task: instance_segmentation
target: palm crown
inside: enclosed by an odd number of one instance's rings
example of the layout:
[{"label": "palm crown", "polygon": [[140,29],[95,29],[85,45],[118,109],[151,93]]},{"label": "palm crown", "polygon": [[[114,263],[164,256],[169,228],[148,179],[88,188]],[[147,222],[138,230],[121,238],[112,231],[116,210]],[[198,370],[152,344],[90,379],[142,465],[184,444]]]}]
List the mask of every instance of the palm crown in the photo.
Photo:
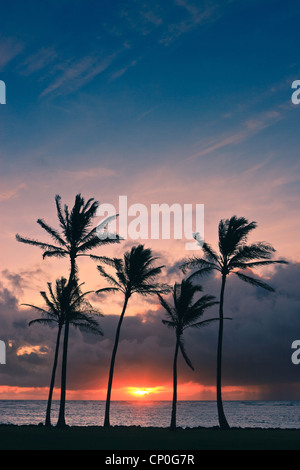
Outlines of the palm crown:
[{"label": "palm crown", "polygon": [[143,295],[148,295],[160,293],[165,293],[170,291],[170,287],[166,284],[154,282],[154,280],[161,271],[164,266],[154,266],[153,263],[158,259],[154,256],[153,258],[151,249],[145,249],[143,245],[133,246],[130,251],[126,252],[123,259],[115,258],[111,259],[106,257],[93,257],[102,264],[106,264],[113,267],[116,272],[116,278],[110,274],[100,265],[98,267],[100,274],[114,287],[101,289],[97,293],[107,290],[123,292],[127,298],[136,293]]},{"label": "palm crown", "polygon": [[256,221],[249,223],[245,218],[233,216],[231,219],[221,220],[219,224],[218,232],[219,240],[219,254],[213,250],[209,244],[205,243],[202,246],[204,258],[194,257],[187,260],[182,264],[183,271],[186,272],[187,268],[198,268],[191,276],[207,274],[213,270],[217,270],[225,276],[231,273],[235,274],[242,280],[251,284],[273,292],[273,288],[265,282],[243,273],[239,270],[244,270],[258,266],[264,266],[274,264],[288,264],[283,260],[273,260],[272,257],[276,250],[269,243],[259,242],[254,244],[248,245],[246,243],[250,232],[257,227]]},{"label": "palm crown", "polygon": [[98,236],[96,227],[92,228],[92,221],[96,214],[99,204],[91,198],[86,202],[80,194],[76,195],[74,206],[71,212],[66,204],[63,210],[61,206],[61,198],[58,194],[55,198],[57,214],[60,226],[60,231],[55,229],[50,226],[42,219],[38,219],[37,223],[49,234],[56,244],[55,245],[41,242],[25,237],[21,237],[18,233],[16,237],[18,241],[40,247],[44,251],[43,258],[48,257],[63,257],[70,256],[73,260],[78,256],[84,256],[86,252],[103,244],[115,243],[119,241],[119,238],[116,234],[115,238],[102,238]]},{"label": "palm crown", "polygon": [[56,323],[61,327],[65,324],[67,313],[70,324],[79,329],[103,335],[102,331],[98,323],[93,316],[102,316],[102,314],[92,306],[85,297],[91,292],[81,292],[81,286],[74,282],[70,293],[69,295],[67,288],[66,290],[67,281],[64,277],[56,280],[55,290],[53,290],[51,283],[48,283],[48,294],[44,291],[40,292],[46,304],[47,308],[43,308],[29,304],[22,304],[33,308],[41,314],[42,318],[36,319],[29,322],[29,325],[36,323],[48,325],[46,324]]},{"label": "palm crown", "polygon": [[208,295],[204,295],[194,302],[195,295],[203,290],[201,286],[193,284],[190,279],[185,279],[180,284],[175,283],[172,291],[173,305],[170,305],[159,293],[158,295],[160,302],[166,313],[168,319],[161,320],[167,327],[175,329],[177,338],[179,342],[179,346],[183,356],[188,366],[194,369],[186,353],[182,337],[184,330],[188,328],[201,328],[218,319],[216,318],[205,320],[200,320],[202,317],[206,309],[218,303],[214,301],[215,297]]}]

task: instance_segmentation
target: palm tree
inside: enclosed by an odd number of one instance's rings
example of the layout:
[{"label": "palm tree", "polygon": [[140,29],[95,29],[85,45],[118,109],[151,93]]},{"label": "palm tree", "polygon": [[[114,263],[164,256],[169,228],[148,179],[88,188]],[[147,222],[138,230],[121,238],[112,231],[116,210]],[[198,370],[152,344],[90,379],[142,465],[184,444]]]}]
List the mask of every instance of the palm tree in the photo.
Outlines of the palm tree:
[{"label": "palm tree", "polygon": [[102,265],[98,265],[99,273],[114,287],[101,289],[95,292],[100,293],[107,291],[120,291],[124,296],[124,302],[120,318],[118,323],[112,355],[111,359],[105,413],[104,426],[110,426],[110,403],[115,361],[117,352],[121,328],[128,302],[131,296],[136,293],[145,296],[161,293],[169,292],[170,288],[168,285],[155,282],[155,278],[161,273],[163,266],[155,266],[153,265],[157,258],[153,257],[151,249],[145,249],[143,245],[139,245],[126,252],[123,259],[114,258],[112,260],[105,257],[92,257],[103,264],[106,264],[114,268],[116,272],[116,277],[106,272]]},{"label": "palm tree", "polygon": [[[107,223],[104,221],[97,227],[92,228],[92,223],[97,211],[99,204],[91,198],[86,202],[79,193],[75,198],[75,202],[71,212],[66,204],[62,210],[61,203],[61,198],[58,194],[55,198],[57,214],[61,230],[57,230],[48,225],[44,220],[38,218],[37,222],[51,237],[54,240],[55,244],[40,242],[36,240],[16,235],[17,241],[39,247],[43,250],[43,258],[50,257],[64,258],[68,256],[70,263],[70,270],[68,282],[66,286],[66,292],[71,292],[72,286],[77,274],[77,258],[80,256],[87,256],[87,252],[95,248],[108,244],[119,242],[120,237],[98,237],[99,229]],[[57,426],[61,427],[65,426],[66,373],[69,330],[69,313],[67,308],[66,315],[64,337],[63,352],[60,408]]]},{"label": "palm tree", "polygon": [[55,291],[53,291],[51,283],[47,283],[49,294],[44,291],[40,292],[46,304],[47,308],[43,308],[29,304],[22,304],[32,308],[41,313],[42,317],[29,322],[29,326],[34,324],[51,325],[56,322],[58,328],[55,351],[48,398],[46,414],[45,426],[51,426],[51,408],[58,358],[60,343],[61,333],[66,321],[66,307],[69,303],[69,324],[83,331],[91,332],[95,334],[104,335],[98,323],[93,317],[95,315],[102,316],[85,298],[89,292],[81,293],[81,285],[74,284],[71,292],[70,303],[66,289],[67,280],[62,277],[56,281]]},{"label": "palm tree", "polygon": [[202,286],[193,284],[190,279],[182,280],[181,284],[175,283],[173,289],[172,295],[173,299],[173,307],[159,294],[158,295],[162,307],[166,310],[168,320],[161,321],[170,328],[175,329],[176,341],[175,352],[173,366],[173,396],[171,422],[170,429],[176,430],[177,387],[177,363],[179,348],[188,366],[194,371],[194,368],[186,353],[182,337],[185,329],[190,328],[200,328],[205,326],[214,321],[218,320],[218,318],[214,318],[203,321],[199,321],[207,308],[218,303],[214,301],[215,297],[208,295],[203,296],[194,302],[194,297],[198,292],[202,292]]},{"label": "palm tree", "polygon": [[[281,263],[282,264],[288,264],[283,260],[275,260],[271,259],[275,250],[270,244],[262,242],[247,245],[248,234],[257,227],[256,222],[249,222],[243,217],[234,216],[229,219],[221,220],[218,229],[218,239],[219,253],[213,250],[211,246],[205,243],[202,246],[204,258],[194,257],[186,260],[182,265],[183,273],[189,268],[197,270],[189,277],[208,274],[215,270],[221,273],[221,285],[219,309],[219,327],[217,357],[217,401],[219,424],[221,429],[229,429],[229,425],[225,416],[223,408],[221,383],[222,373],[222,354],[223,332],[223,321],[224,317],[223,313],[225,288],[227,277],[232,273],[238,276],[238,278],[254,286],[260,287],[274,293],[273,288],[263,281],[242,272],[255,267]],[[195,240],[199,239],[196,233]]]}]

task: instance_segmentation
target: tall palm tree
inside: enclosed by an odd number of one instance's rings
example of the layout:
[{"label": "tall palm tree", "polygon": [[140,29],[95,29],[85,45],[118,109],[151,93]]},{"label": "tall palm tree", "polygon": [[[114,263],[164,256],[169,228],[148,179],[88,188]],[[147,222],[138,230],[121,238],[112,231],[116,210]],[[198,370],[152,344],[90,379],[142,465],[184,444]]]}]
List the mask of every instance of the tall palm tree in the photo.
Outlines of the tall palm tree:
[{"label": "tall palm tree", "polygon": [[67,280],[63,278],[57,279],[54,292],[51,283],[47,283],[49,294],[44,291],[40,292],[46,304],[46,308],[42,308],[31,304],[22,304],[34,309],[42,315],[42,317],[29,322],[29,326],[34,324],[51,325],[55,322],[58,327],[55,351],[48,398],[45,423],[45,426],[51,426],[51,407],[57,367],[60,343],[61,333],[66,321],[66,307],[68,304],[69,318],[69,324],[78,329],[96,334],[104,335],[97,321],[95,319],[93,315],[102,316],[100,312],[94,309],[90,303],[85,298],[90,292],[81,293],[81,285],[74,284],[71,293],[70,300],[66,288]]},{"label": "tall palm tree", "polygon": [[139,294],[145,296],[161,293],[169,292],[170,288],[167,284],[162,284],[155,282],[156,277],[161,273],[163,266],[153,266],[157,258],[153,257],[151,249],[145,249],[143,245],[134,246],[133,248],[125,253],[123,259],[114,258],[113,260],[105,257],[92,257],[102,264],[106,264],[114,268],[116,273],[116,277],[106,272],[102,265],[98,266],[99,273],[113,286],[110,288],[106,288],[95,291],[99,293],[106,291],[120,291],[124,296],[124,302],[117,328],[110,366],[105,413],[104,426],[110,426],[110,408],[111,394],[115,362],[118,346],[121,328],[123,320],[130,297],[134,294]]},{"label": "tall palm tree", "polygon": [[[77,272],[77,258],[80,256],[87,256],[87,252],[95,248],[108,244],[119,242],[120,238],[116,235],[115,237],[99,237],[99,226],[92,228],[92,224],[96,214],[99,205],[100,204],[91,198],[86,203],[81,194],[76,194],[74,207],[70,211],[66,204],[63,210],[61,206],[61,198],[58,194],[55,198],[57,214],[60,226],[60,230],[54,229],[42,219],[38,219],[37,222],[50,236],[54,240],[55,244],[40,242],[36,240],[16,235],[17,241],[27,244],[39,247],[43,250],[43,258],[50,257],[64,258],[68,256],[70,264],[70,269],[68,282],[66,286],[66,292],[71,292],[72,284],[76,278]],[[67,358],[69,331],[69,313],[67,308],[66,316],[64,336],[62,368],[60,410],[57,426],[61,427],[65,426],[66,375],[67,365]],[[103,221],[101,226],[105,226],[106,221]]]},{"label": "tall palm tree", "polygon": [[[234,274],[240,279],[254,286],[260,287],[274,293],[273,288],[263,281],[248,275],[243,272],[255,267],[281,263],[282,264],[288,264],[283,260],[272,260],[275,249],[268,243],[260,242],[248,245],[247,242],[249,233],[257,227],[256,222],[249,222],[243,217],[234,216],[229,219],[224,219],[219,222],[218,233],[218,239],[219,253],[213,250],[209,244],[205,243],[202,246],[204,257],[193,257],[187,260],[181,265],[184,273],[188,268],[197,270],[189,277],[208,274],[215,270],[221,273],[221,285],[219,309],[219,327],[217,357],[217,403],[219,423],[221,429],[229,429],[229,425],[226,418],[223,407],[221,382],[222,376],[222,355],[224,307],[224,298],[227,276]],[[197,233],[194,238],[197,240]]]},{"label": "tall palm tree", "polygon": [[199,321],[202,317],[206,309],[218,303],[214,301],[215,297],[208,295],[204,295],[194,302],[195,294],[203,291],[201,285],[194,285],[190,279],[182,280],[181,284],[175,283],[172,291],[173,305],[170,305],[159,293],[158,296],[162,306],[166,311],[168,320],[162,320],[162,323],[175,330],[176,340],[175,351],[173,365],[173,395],[171,421],[170,430],[176,430],[177,387],[177,363],[179,348],[188,366],[193,370],[195,369],[186,353],[183,341],[183,332],[188,328],[200,328],[205,326],[219,318],[215,318]]}]

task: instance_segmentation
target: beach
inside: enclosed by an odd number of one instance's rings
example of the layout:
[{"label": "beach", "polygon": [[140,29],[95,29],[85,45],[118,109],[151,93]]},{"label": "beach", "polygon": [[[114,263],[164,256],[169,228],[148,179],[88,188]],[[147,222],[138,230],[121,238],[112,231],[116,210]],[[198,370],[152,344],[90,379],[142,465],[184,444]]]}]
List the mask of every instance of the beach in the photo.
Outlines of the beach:
[{"label": "beach", "polygon": [[[0,450],[102,450],[106,451],[145,450],[172,450],[189,451],[208,450],[300,450],[300,430],[290,429],[243,429],[233,428],[228,431],[222,431],[217,428],[178,429],[173,432],[166,428],[144,428],[137,426],[103,428],[105,427],[68,427],[63,429],[49,428],[42,426],[24,426],[0,425]],[[111,451],[106,454],[111,456]]]}]

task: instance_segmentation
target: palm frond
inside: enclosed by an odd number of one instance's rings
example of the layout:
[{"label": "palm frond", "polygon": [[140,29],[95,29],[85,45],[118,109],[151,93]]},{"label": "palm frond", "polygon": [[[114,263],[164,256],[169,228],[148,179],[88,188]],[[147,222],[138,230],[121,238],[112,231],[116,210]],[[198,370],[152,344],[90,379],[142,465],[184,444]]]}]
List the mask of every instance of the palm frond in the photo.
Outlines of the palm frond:
[{"label": "palm frond", "polygon": [[[193,323],[186,326],[185,329],[188,328],[195,328],[197,329],[205,327],[214,322],[217,322],[221,320],[218,318],[212,318],[210,319],[204,320],[199,322]],[[229,319],[231,318],[227,318],[225,319]]]},{"label": "palm frond", "polygon": [[145,296],[149,295],[162,294],[166,294],[170,292],[171,288],[168,284],[164,283],[155,283],[149,284],[151,283],[147,284],[139,285],[132,289],[132,292],[135,292]]},{"label": "palm frond", "polygon": [[204,276],[209,274],[213,271],[211,270],[219,270],[218,268],[214,267],[205,267],[207,268],[202,268],[198,270],[195,271],[187,277],[187,280],[192,281],[194,278]]},{"label": "palm frond", "polygon": [[104,256],[100,256],[90,255],[90,258],[104,264],[114,268],[117,270],[120,270],[123,262],[123,260],[118,258],[111,258]]},{"label": "palm frond", "polygon": [[58,250],[58,248],[57,246],[42,242],[40,242],[37,240],[32,239],[20,236],[19,234],[16,234],[16,237],[17,241],[22,243],[40,247],[40,248],[50,250]]},{"label": "palm frond", "polygon": [[[84,253],[85,252],[98,247],[106,243],[108,243],[107,240],[98,239],[100,238],[96,235],[83,243],[78,247],[78,252]],[[112,243],[112,240],[110,240],[110,243]]]},{"label": "palm frond", "polygon": [[113,276],[108,273],[107,273],[103,267],[99,265],[97,268],[99,272],[110,284],[119,289],[123,291],[123,287],[122,286]]},{"label": "palm frond", "polygon": [[246,275],[239,272],[235,272],[234,274],[236,274],[239,278],[245,282],[257,287],[260,287],[271,292],[275,292],[275,289],[273,288],[268,284],[264,282]]},{"label": "palm frond", "polygon": [[240,269],[245,269],[255,267],[271,265],[276,264],[289,264],[288,261],[284,260],[266,260],[264,261],[258,261],[246,263],[235,263],[234,266]]},{"label": "palm frond", "polygon": [[99,294],[101,295],[102,293],[113,292],[113,293],[119,291],[119,288],[115,287],[105,287],[107,288],[102,288],[97,290],[97,291],[94,292],[99,295]]},{"label": "palm frond", "polygon": [[41,291],[40,294],[44,300],[47,306],[48,306],[48,310],[49,314],[51,314],[56,315],[57,309],[57,305],[49,299],[46,293],[47,292]]},{"label": "palm frond", "polygon": [[204,242],[203,246],[202,247],[204,253],[208,261],[215,264],[219,264],[219,257],[218,255],[208,243]]},{"label": "palm frond", "polygon": [[158,295],[157,293],[161,305],[165,310],[167,314],[175,325],[176,322],[176,317],[173,309],[169,304],[163,297],[159,292]]},{"label": "palm frond", "polygon": [[54,249],[52,250],[53,249],[44,251],[43,255],[43,259],[45,259],[47,257],[54,257],[61,258],[65,257],[68,253],[64,250],[56,249],[55,251]]},{"label": "palm frond", "polygon": [[270,260],[275,250],[271,245],[265,243],[259,242],[254,244],[249,245],[239,246],[230,260],[229,265],[231,267],[238,267],[238,264],[246,262],[249,262],[253,260]]},{"label": "palm frond", "polygon": [[57,242],[62,246],[66,247],[66,245],[67,245],[65,241],[60,235],[57,230],[56,230],[51,227],[42,219],[38,219],[37,222],[53,239],[53,240]]},{"label": "palm frond", "polygon": [[[49,316],[49,311],[40,307],[30,304],[21,304],[22,306],[26,306],[32,308],[43,315],[45,315]],[[51,321],[56,321],[56,319],[54,318],[52,319],[49,320]]]},{"label": "palm frond", "polygon": [[66,223],[62,212],[61,205],[61,197],[58,195],[56,195],[55,198],[56,207],[57,211],[57,215],[61,226],[64,231],[66,230]]},{"label": "palm frond", "polygon": [[141,282],[145,283],[152,279],[156,277],[160,274],[162,270],[165,266],[157,266],[159,267],[154,267],[147,270],[143,270],[145,271],[141,273],[141,278],[137,281],[139,282],[143,281]]},{"label": "palm frond", "polygon": [[91,333],[103,336],[103,331],[99,324],[91,318],[90,318],[86,315],[85,314],[83,320],[79,319],[75,319],[72,323],[72,327],[73,326],[83,332]]},{"label": "palm frond", "polygon": [[248,220],[243,217],[238,218],[237,216],[234,216],[229,219],[224,220],[224,219],[220,221],[218,229],[219,241],[219,249],[223,256],[226,258],[233,254],[238,247],[240,245],[246,242],[249,233],[257,226],[256,222],[249,223]]},{"label": "palm frond", "polygon": [[167,320],[164,320],[163,318],[162,323],[165,325],[170,328],[175,329],[176,329],[176,325],[177,326],[175,322]]},{"label": "palm frond", "polygon": [[184,329],[192,325],[201,318],[204,314],[206,310],[213,306],[218,304],[219,302],[213,300],[214,299],[216,299],[212,296],[207,296],[208,298],[211,297],[212,300],[199,299],[199,300],[194,303],[196,304],[194,304],[185,310],[183,317],[183,323]]},{"label": "palm frond", "polygon": [[203,258],[200,258],[195,256],[193,257],[187,258],[180,266],[180,268],[185,275],[188,269],[196,269],[200,270],[204,268],[216,269],[219,270],[219,266],[215,263],[207,260]]},{"label": "palm frond", "polygon": [[215,296],[211,295],[205,294],[194,303],[191,308],[196,310],[201,309],[205,309],[214,305],[219,304],[219,302],[215,300]]},{"label": "palm frond", "polygon": [[180,350],[184,359],[187,364],[193,371],[195,370],[193,366],[191,361],[187,355],[185,348],[184,343],[182,338],[180,338],[179,343]]},{"label": "palm frond", "polygon": [[55,320],[48,318],[42,318],[38,319],[35,319],[29,322],[28,325],[28,326],[32,326],[34,324],[51,325]]}]

